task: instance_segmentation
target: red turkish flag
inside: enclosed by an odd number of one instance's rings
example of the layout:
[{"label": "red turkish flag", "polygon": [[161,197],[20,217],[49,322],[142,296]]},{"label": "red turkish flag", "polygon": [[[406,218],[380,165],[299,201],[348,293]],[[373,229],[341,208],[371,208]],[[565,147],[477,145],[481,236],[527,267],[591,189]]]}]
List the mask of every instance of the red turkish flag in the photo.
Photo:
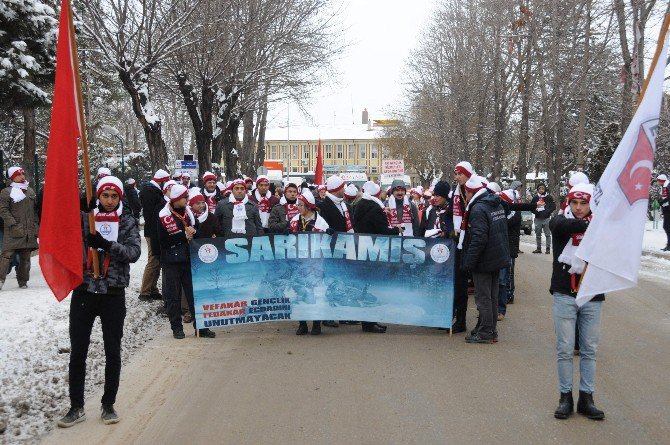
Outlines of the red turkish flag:
[{"label": "red turkish flag", "polygon": [[39,235],[40,242],[39,261],[43,276],[57,299],[61,301],[83,281],[83,241],[80,212],[78,174],[78,139],[80,135],[75,80],[72,40],[69,23],[70,6],[68,0],[62,0],[56,58],[56,71],[51,124],[47,153],[41,223]]},{"label": "red turkish flag", "polygon": [[320,139],[318,140],[317,157],[315,172],[314,184],[318,185],[322,185],[323,181],[323,166],[322,149]]},{"label": "red turkish flag", "polygon": [[626,164],[617,179],[622,191],[626,197],[630,205],[641,199],[648,199],[654,158],[654,150],[643,125],[639,127],[638,138]]}]

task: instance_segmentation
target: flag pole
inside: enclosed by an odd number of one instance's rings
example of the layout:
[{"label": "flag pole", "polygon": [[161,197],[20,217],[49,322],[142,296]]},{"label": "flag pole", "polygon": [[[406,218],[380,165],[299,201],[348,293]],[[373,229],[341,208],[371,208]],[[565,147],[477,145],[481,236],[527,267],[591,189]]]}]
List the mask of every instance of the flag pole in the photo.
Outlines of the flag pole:
[{"label": "flag pole", "polygon": [[[664,44],[670,25],[670,13],[666,13],[664,19],[653,59],[648,72],[649,75],[646,78],[642,89],[637,101],[635,110],[637,111],[644,97],[652,75],[660,58]],[[577,286],[577,292],[581,287],[581,285],[590,264],[586,263]]]},{"label": "flag pole", "polygon": [[[63,0],[63,2],[67,2],[69,14],[68,15],[70,34],[70,39],[73,68],[75,79],[79,125],[82,151],[82,161],[84,172],[86,199],[87,204],[90,203],[93,197],[88,150],[82,92],[81,85],[81,79],[79,69],[79,61],[75,36],[75,31],[73,15],[70,0]],[[100,269],[97,249],[91,249],[93,262],[93,271],[95,280],[100,278]],[[89,219],[89,230],[91,234],[95,234],[95,221],[94,214],[91,210],[88,215]]]}]

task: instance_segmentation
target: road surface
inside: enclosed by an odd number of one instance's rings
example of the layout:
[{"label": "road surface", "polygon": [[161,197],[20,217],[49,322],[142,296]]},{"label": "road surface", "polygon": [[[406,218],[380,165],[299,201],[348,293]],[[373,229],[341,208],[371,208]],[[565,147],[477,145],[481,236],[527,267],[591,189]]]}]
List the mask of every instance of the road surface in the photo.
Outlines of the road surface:
[{"label": "road surface", "polygon": [[[385,335],[361,333],[359,325],[325,329],[320,337],[294,335],[297,323],[252,325],[217,331],[217,338],[173,340],[166,320],[164,330],[124,367],[116,407],[123,421],[107,427],[99,420],[99,393],[87,401],[87,420],[67,430],[57,429],[44,439],[45,444],[129,443],[148,444],[422,444],[495,443],[561,444],[670,443],[670,280],[647,276],[637,289],[608,296],[604,305],[595,397],[598,406],[606,412],[606,421],[595,422],[576,414],[567,421],[554,420],[553,413],[558,401],[550,295],[547,290],[551,272],[550,255],[532,255],[528,246],[517,262],[517,303],[509,307],[507,319],[499,324],[500,342],[494,345],[471,345],[464,342],[463,333],[450,337],[440,330],[392,325]],[[474,327],[476,311],[471,300],[467,326]]]}]

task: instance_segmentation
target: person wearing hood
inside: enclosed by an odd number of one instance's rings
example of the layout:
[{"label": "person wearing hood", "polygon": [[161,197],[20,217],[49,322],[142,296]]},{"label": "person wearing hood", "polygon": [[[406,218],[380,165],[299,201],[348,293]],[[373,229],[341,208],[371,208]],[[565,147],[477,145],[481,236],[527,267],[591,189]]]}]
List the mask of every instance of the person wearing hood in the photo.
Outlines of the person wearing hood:
[{"label": "person wearing hood", "polygon": [[[94,211],[95,233],[91,235],[88,214],[82,213],[84,258],[83,265],[83,282],[72,293],[69,318],[70,351],[69,370],[69,386],[70,408],[67,414],[58,421],[58,426],[65,428],[85,420],[84,397],[87,358],[91,333],[96,318],[100,316],[105,357],[105,378],[101,417],[105,424],[117,423],[120,419],[114,408],[119,385],[121,366],[121,343],[126,312],[125,291],[130,282],[130,265],[139,259],[141,252],[141,240],[137,221],[128,208],[123,206],[123,184],[117,177],[105,176],[98,181],[96,192],[98,204]],[[101,277],[95,279],[92,275],[93,249],[98,252]]]},{"label": "person wearing hood", "polygon": [[23,169],[16,166],[8,169],[8,177],[11,182],[9,186],[0,191],[0,217],[4,222],[4,235],[0,260],[0,290],[3,286],[11,263],[16,254],[20,258],[16,273],[19,288],[26,289],[29,279],[31,263],[30,258],[32,251],[38,248],[37,240],[39,232],[37,213],[36,194],[34,190],[30,188]]},{"label": "person wearing hood", "polygon": [[[457,333],[466,332],[467,329],[466,320],[468,301],[468,283],[470,275],[468,272],[464,271],[460,267],[463,255],[461,246],[457,246],[455,255],[454,290],[454,302],[455,322],[452,327],[452,332]],[[472,177],[477,176],[471,164],[466,161],[461,161],[454,168],[454,177],[456,184],[451,197],[451,208],[455,234],[458,238],[463,228],[463,218],[467,203],[465,191],[465,183]]]},{"label": "person wearing hood", "polygon": [[288,182],[284,188],[284,193],[279,202],[279,204],[274,206],[271,211],[268,223],[268,231],[271,233],[286,233],[290,227],[290,222],[294,217],[300,213],[297,203],[298,193],[298,188],[296,184]]},{"label": "person wearing hood", "polygon": [[670,182],[665,174],[662,174],[657,177],[657,181],[661,188],[661,198],[659,202],[662,211],[663,217],[663,228],[665,232],[667,239],[666,247],[661,250],[666,251],[670,251]]},{"label": "person wearing hood", "polygon": [[385,210],[387,217],[389,227],[395,227],[401,224],[404,229],[402,233],[403,236],[419,236],[420,226],[417,206],[411,200],[407,192],[404,181],[396,179],[392,182],[391,187],[392,191],[387,200]]},{"label": "person wearing hood", "polygon": [[247,191],[245,180],[239,179],[232,182],[232,192],[227,200],[222,200],[218,205],[214,216],[219,220],[225,238],[263,235],[264,231],[257,206],[250,201]]},{"label": "person wearing hood", "polygon": [[160,251],[158,245],[158,213],[165,205],[165,201],[163,191],[165,185],[170,179],[169,175],[165,170],[159,169],[154,174],[152,180],[146,183],[143,187],[140,194],[140,200],[145,221],[144,228],[144,235],[148,249],[148,258],[143,275],[139,298],[141,301],[162,300],[162,296],[157,287],[157,283],[160,276],[160,264],[159,259]]},{"label": "person wearing hood", "polygon": [[256,184],[256,188],[248,199],[257,206],[264,231],[268,231],[269,223],[269,219],[271,211],[280,201],[278,197],[274,195],[270,189],[270,182],[267,176],[261,175],[257,177]]},{"label": "person wearing hood", "polygon": [[553,236],[553,268],[551,280],[550,292],[553,296],[553,314],[556,338],[557,366],[560,395],[559,405],[553,415],[559,419],[566,419],[574,412],[573,394],[573,349],[575,342],[576,325],[579,327],[579,343],[580,347],[579,364],[580,383],[577,411],[590,419],[599,420],[604,419],[604,413],[596,407],[593,399],[596,365],[596,355],[599,341],[602,306],[605,296],[601,294],[597,295],[581,307],[577,305],[576,298],[582,273],[586,263],[575,255],[592,218],[590,203],[594,190],[593,184],[581,184],[571,187],[568,197],[569,204],[563,215],[558,215],[551,219],[550,226]]},{"label": "person wearing hood", "polygon": [[556,208],[555,202],[552,196],[547,191],[547,186],[543,183],[539,183],[537,187],[537,193],[530,202],[536,207],[533,211],[535,218],[534,222],[536,238],[537,248],[533,253],[542,253],[542,232],[544,231],[546,242],[546,254],[550,254],[551,238],[551,232],[549,228],[549,222],[552,214]]},{"label": "person wearing hood", "polygon": [[479,177],[473,175],[464,185],[467,204],[464,215],[459,241],[463,254],[460,266],[463,271],[472,273],[475,290],[475,301],[479,314],[479,321],[476,327],[465,339],[467,343],[497,343],[498,334],[496,329],[500,270],[510,265],[510,255],[505,212],[497,195],[488,191]]}]

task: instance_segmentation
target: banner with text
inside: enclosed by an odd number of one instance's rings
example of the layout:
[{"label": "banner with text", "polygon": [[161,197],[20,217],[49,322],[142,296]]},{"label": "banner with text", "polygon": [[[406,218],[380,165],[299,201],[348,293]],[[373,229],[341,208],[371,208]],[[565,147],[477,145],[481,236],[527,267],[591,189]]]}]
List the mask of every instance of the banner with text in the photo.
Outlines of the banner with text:
[{"label": "banner with text", "polygon": [[198,328],[214,328],[270,321],[295,320],[353,320],[447,328],[452,326],[454,247],[453,240],[357,234],[300,233],[285,235],[272,235],[226,239],[199,239],[191,242],[191,256],[196,322]]}]

